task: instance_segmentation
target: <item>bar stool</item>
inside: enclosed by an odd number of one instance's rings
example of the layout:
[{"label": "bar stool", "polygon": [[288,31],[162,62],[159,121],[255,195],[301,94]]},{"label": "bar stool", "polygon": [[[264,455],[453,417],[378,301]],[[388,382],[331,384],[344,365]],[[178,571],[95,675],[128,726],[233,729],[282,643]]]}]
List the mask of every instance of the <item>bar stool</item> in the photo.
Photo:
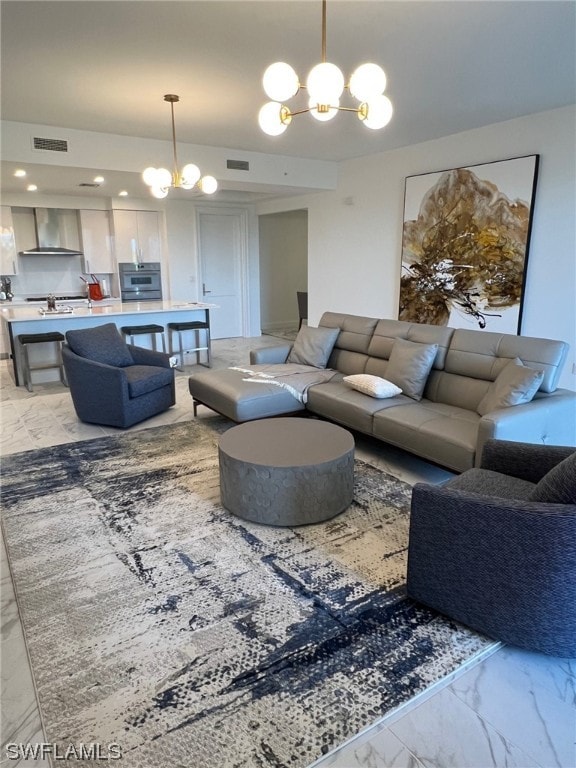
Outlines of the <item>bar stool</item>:
[{"label": "bar stool", "polygon": [[130,336],[130,343],[134,345],[134,336],[139,335],[152,335],[152,347],[155,352],[157,349],[156,335],[160,333],[162,344],[162,348],[163,352],[166,352],[166,347],[164,327],[156,324],[148,324],[150,325],[127,326],[121,327],[121,331],[125,337]]},{"label": "bar stool", "polygon": [[[173,337],[174,333],[178,333],[179,348],[177,353],[180,358],[180,366],[176,366],[181,372],[184,368],[184,352],[182,333],[186,331],[195,331],[196,346],[185,351],[190,352],[196,352],[197,363],[211,368],[210,329],[208,318],[206,321],[177,322],[168,323],[167,327],[169,336],[169,351],[170,355],[174,355]],[[200,346],[200,333],[203,329],[206,333],[206,346]],[[199,354],[202,350],[207,352],[207,363],[200,363]]]},{"label": "bar stool", "polygon": [[[17,337],[22,353],[21,357],[22,361],[22,371],[25,385],[29,392],[33,392],[32,379],[32,371],[45,370],[58,368],[60,372],[60,380],[66,386],[68,386],[61,353],[64,335],[58,332],[49,332],[40,334],[22,334]],[[29,345],[47,343],[55,343],[57,346],[57,362],[31,366],[30,363],[28,349]]]}]

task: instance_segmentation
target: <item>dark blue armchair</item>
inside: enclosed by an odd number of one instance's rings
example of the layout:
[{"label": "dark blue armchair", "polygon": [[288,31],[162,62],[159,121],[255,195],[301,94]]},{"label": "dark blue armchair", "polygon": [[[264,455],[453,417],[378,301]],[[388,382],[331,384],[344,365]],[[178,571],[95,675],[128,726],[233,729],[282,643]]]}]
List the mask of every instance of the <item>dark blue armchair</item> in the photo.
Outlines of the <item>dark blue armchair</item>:
[{"label": "dark blue armchair", "polygon": [[415,484],[412,496],[407,583],[408,596],[486,635],[507,643],[561,657],[576,658],[576,448],[540,445],[490,439],[485,444],[480,468],[468,470],[442,486]]},{"label": "dark blue armchair", "polygon": [[126,344],[115,324],[109,323],[91,328],[68,331],[62,350],[62,356],[70,391],[76,412],[81,421],[103,425],[125,428],[164,411],[175,404],[175,389],[174,372],[170,365],[170,355]]}]

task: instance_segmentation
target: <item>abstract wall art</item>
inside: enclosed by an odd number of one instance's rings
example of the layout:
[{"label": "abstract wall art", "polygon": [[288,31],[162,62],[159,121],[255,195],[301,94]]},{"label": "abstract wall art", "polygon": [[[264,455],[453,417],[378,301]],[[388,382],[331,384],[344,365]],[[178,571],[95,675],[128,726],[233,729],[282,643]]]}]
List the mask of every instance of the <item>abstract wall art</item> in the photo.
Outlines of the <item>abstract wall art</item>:
[{"label": "abstract wall art", "polygon": [[399,308],[399,320],[509,333],[520,333],[527,263],[538,168],[539,154],[505,160],[406,177],[405,190]]}]

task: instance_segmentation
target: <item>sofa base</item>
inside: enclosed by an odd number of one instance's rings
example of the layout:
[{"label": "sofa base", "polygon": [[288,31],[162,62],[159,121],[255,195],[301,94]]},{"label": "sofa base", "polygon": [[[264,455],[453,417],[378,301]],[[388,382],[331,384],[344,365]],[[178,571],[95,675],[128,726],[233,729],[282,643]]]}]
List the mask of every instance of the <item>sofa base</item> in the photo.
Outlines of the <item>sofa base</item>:
[{"label": "sofa base", "polygon": [[217,371],[211,370],[192,374],[189,378],[189,390],[193,400],[194,415],[196,415],[198,405],[203,405],[223,415],[237,423],[241,423],[258,419],[305,412],[305,406],[297,401],[289,392],[275,385],[264,382],[244,382],[245,374],[234,369],[222,369]]}]

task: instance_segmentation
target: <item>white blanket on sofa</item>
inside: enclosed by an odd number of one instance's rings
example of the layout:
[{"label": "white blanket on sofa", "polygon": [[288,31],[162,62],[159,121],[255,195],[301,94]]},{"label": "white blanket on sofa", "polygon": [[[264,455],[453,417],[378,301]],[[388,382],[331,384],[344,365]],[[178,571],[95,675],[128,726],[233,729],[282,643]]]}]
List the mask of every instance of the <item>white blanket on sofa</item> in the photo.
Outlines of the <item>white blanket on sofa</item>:
[{"label": "white blanket on sofa", "polygon": [[308,391],[312,385],[328,381],[336,375],[337,371],[330,369],[322,369],[300,364],[288,363],[284,364],[272,364],[254,365],[249,368],[237,367],[230,368],[248,375],[243,381],[254,383],[269,384],[284,388],[301,403],[306,404]]}]

